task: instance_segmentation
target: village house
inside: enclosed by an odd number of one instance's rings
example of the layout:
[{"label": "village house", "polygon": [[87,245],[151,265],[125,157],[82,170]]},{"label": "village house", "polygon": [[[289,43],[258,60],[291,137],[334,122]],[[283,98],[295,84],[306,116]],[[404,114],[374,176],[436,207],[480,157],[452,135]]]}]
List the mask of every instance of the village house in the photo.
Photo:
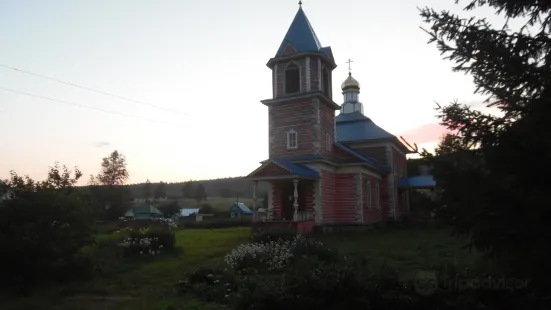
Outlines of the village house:
[{"label": "village house", "polygon": [[[363,104],[359,101],[360,85],[350,72],[342,84],[343,104],[338,104],[333,101],[332,71],[337,67],[331,48],[322,46],[301,6],[274,57],[266,64],[272,71],[272,98],[260,101],[268,107],[269,121],[269,158],[261,163],[260,167],[247,176],[253,183],[254,211],[257,206],[256,188],[259,182],[270,182],[267,216],[260,218],[254,227],[281,226],[293,227],[300,232],[309,232],[316,226],[326,227],[337,226],[363,226],[379,222],[398,220],[409,214],[408,188],[434,187],[433,177],[407,178],[406,155],[412,151],[395,136],[379,127],[364,113]],[[335,118],[335,111],[341,112]]]}]

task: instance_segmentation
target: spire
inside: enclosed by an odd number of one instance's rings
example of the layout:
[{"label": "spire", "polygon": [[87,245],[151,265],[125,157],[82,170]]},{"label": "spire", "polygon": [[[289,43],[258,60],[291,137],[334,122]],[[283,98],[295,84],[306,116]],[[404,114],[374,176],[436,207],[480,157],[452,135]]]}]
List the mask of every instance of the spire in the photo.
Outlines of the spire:
[{"label": "spire", "polygon": [[298,52],[320,52],[322,48],[321,44],[302,8],[302,1],[299,1],[299,9],[287,32],[287,33],[278,50],[276,56],[277,57],[282,55],[287,45],[289,44]]}]

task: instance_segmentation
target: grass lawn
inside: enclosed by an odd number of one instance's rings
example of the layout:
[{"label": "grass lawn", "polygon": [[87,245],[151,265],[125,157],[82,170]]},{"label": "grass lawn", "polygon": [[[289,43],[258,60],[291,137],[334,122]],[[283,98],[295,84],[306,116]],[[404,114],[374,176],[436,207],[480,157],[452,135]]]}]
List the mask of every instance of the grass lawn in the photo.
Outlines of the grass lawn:
[{"label": "grass lawn", "polygon": [[[74,285],[60,293],[60,288],[45,290],[24,300],[13,300],[5,305],[1,309],[54,309],[63,310],[76,309],[89,310],[134,309],[138,310],[185,309],[216,309],[215,305],[204,304],[191,300],[185,300],[175,295],[172,288],[185,272],[201,266],[213,266],[222,263],[224,255],[237,245],[248,241],[250,236],[250,228],[211,229],[190,229],[177,231],[177,244],[184,250],[179,255],[154,259],[148,262],[133,263],[121,262],[107,268],[108,275],[88,284]],[[409,230],[403,229],[383,229],[370,232],[326,235],[320,237],[325,244],[347,254],[363,256],[375,266],[388,266],[403,272],[403,277],[408,277],[411,273],[446,265],[452,265],[459,269],[472,268],[481,262],[479,255],[459,248],[463,244],[449,235],[449,231],[444,229]]]}]

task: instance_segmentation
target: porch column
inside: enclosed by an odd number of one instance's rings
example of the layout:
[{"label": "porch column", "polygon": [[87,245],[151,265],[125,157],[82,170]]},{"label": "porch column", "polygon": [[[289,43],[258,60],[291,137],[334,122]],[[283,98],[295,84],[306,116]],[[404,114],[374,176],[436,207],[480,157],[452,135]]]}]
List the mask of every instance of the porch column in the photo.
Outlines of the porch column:
[{"label": "porch column", "polygon": [[294,201],[293,205],[294,209],[294,214],[293,218],[295,222],[296,221],[298,220],[298,179],[294,179],[293,181],[294,187]]},{"label": "porch column", "polygon": [[257,206],[257,197],[256,193],[258,184],[258,182],[259,181],[255,180],[253,182],[253,212],[256,212]]}]

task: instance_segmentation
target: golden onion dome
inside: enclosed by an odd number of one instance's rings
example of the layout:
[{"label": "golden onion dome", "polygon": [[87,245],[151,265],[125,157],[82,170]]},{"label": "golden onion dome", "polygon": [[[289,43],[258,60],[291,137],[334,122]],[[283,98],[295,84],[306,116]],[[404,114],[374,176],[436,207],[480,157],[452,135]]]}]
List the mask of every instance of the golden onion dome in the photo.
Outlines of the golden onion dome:
[{"label": "golden onion dome", "polygon": [[360,85],[358,81],[352,77],[351,73],[349,73],[349,75],[347,79],[342,83],[341,88],[343,90],[350,88],[360,88]]}]

